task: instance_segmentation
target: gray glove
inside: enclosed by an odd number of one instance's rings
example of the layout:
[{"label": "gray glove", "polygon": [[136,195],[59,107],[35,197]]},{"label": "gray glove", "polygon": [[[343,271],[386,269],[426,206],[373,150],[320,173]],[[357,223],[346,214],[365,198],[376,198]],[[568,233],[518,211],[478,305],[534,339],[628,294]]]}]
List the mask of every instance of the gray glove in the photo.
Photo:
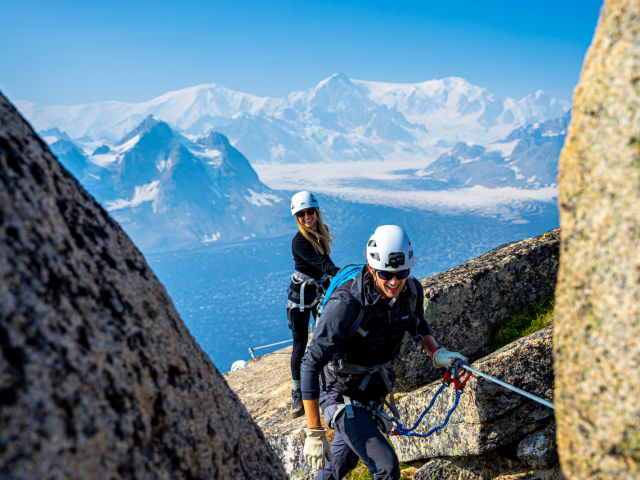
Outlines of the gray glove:
[{"label": "gray glove", "polygon": [[444,348],[440,347],[433,355],[433,363],[435,368],[445,367],[450,367],[452,364],[452,359],[460,359],[465,361],[469,359],[457,352],[452,352],[448,351]]},{"label": "gray glove", "polygon": [[305,427],[306,437],[303,452],[305,460],[313,469],[320,470],[324,468],[325,458],[330,461],[332,457],[326,435],[326,429],[318,430],[312,430]]}]

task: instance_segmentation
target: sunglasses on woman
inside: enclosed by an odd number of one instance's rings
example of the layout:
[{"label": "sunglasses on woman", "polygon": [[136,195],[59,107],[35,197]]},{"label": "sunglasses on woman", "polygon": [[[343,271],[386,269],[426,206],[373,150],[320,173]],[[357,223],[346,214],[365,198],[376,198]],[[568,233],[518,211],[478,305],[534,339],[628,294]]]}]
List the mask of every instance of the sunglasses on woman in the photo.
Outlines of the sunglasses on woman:
[{"label": "sunglasses on woman", "polygon": [[390,271],[386,271],[376,270],[378,276],[383,280],[388,281],[395,277],[399,280],[406,279],[410,273],[410,269],[405,269],[407,270],[402,270],[394,272]]},{"label": "sunglasses on woman", "polygon": [[303,210],[302,210],[295,213],[295,216],[298,218],[302,218],[306,215],[312,216],[316,211],[315,207],[314,207]]}]

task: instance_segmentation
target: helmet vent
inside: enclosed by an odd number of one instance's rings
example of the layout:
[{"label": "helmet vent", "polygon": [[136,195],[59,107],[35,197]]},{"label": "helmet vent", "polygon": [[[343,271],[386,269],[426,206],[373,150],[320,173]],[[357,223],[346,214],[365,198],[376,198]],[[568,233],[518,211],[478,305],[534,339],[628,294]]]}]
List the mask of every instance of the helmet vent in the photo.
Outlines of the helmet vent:
[{"label": "helmet vent", "polygon": [[377,261],[381,260],[380,259],[379,255],[376,251],[376,253],[370,253],[371,258],[375,259]]},{"label": "helmet vent", "polygon": [[413,250],[410,250],[409,253],[409,259],[413,258]]},{"label": "helmet vent", "polygon": [[370,240],[368,244],[369,247],[377,247],[376,241],[374,240]]}]

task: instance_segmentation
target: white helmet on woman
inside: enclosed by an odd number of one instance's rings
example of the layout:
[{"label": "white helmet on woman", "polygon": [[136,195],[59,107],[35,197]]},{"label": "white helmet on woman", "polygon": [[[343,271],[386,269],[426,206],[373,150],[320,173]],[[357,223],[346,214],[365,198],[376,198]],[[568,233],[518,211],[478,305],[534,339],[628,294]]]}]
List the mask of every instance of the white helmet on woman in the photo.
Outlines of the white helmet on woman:
[{"label": "white helmet on woman", "polygon": [[297,193],[292,197],[291,202],[291,212],[294,216],[298,211],[313,207],[318,208],[320,207],[316,199],[312,193],[308,191],[302,191]]},{"label": "white helmet on woman", "polygon": [[410,240],[406,233],[401,227],[393,225],[385,225],[377,228],[375,232],[370,238],[367,244],[366,253],[368,264],[373,268],[377,270],[389,271],[404,270],[411,268],[414,264],[413,251]]}]

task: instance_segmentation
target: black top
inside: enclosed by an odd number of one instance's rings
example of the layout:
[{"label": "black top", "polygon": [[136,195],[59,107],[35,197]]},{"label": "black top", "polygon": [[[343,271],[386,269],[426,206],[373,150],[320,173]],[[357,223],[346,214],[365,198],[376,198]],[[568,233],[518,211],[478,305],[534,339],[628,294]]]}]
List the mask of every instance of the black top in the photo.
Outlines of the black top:
[{"label": "black top", "polygon": [[292,251],[295,264],[295,270],[318,280],[325,274],[333,277],[339,270],[330,258],[328,254],[320,254],[315,248],[313,244],[304,237],[299,230],[292,240]]},{"label": "black top", "polygon": [[[387,390],[379,373],[374,374],[364,391],[358,389],[365,375],[334,375],[330,369],[324,368],[327,383],[327,390],[320,393],[319,372],[337,355],[349,363],[366,366],[385,363],[397,355],[403,340],[405,330],[416,339],[432,333],[424,316],[424,294],[421,284],[411,276],[406,282],[414,282],[415,288],[406,287],[392,306],[376,292],[365,266],[356,277],[334,291],[326,303],[321,319],[301,364],[302,398],[306,400],[320,399],[323,411],[328,405],[343,402],[342,395],[347,395],[367,404],[369,400],[376,400],[387,395]],[[368,334],[364,337],[358,333],[348,334],[360,311],[366,307],[366,313],[361,325]],[[393,376],[393,369],[387,373]]]}]

